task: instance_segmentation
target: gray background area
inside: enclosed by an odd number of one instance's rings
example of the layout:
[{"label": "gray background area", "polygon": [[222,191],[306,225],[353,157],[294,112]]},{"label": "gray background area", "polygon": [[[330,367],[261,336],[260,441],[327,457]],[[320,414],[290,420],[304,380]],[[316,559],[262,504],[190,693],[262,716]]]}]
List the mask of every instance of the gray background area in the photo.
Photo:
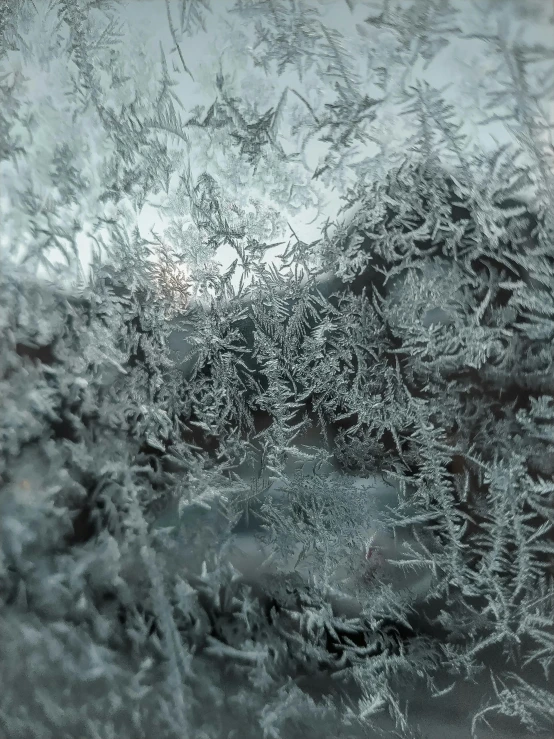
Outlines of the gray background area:
[{"label": "gray background area", "polygon": [[[165,0],[128,0],[120,12],[125,25],[124,42],[147,86],[149,65],[159,65],[160,47],[165,50],[177,82],[173,92],[181,101],[184,116],[197,105],[209,105],[215,96],[215,76],[220,62],[233,79],[238,95],[254,91],[262,109],[274,104],[286,84],[302,90],[308,99],[324,98],[332,93],[308,75],[301,82],[294,74],[271,80],[249,63],[247,51],[250,42],[238,19],[226,14],[232,0],[213,0],[205,29],[183,43],[182,51],[194,80],[177,66],[178,58],[169,34]],[[272,200],[271,179],[229,177],[219,153],[201,146],[181,150],[183,158],[188,156],[194,177],[205,171],[213,175],[230,196],[242,204],[255,197],[267,207],[279,211],[273,222],[267,220],[265,236],[269,242],[288,238],[287,223],[291,224],[300,238],[308,242],[318,238],[326,218],[334,219],[341,205],[341,194],[355,181],[326,183],[311,181],[311,174],[326,151],[325,144],[317,143],[309,145],[304,169],[300,168],[298,192],[290,198],[288,211]],[[43,68],[36,50],[50,31],[45,3],[33,24],[22,32],[30,51],[26,57],[10,58],[10,64],[28,79],[28,113],[44,117],[44,135],[27,144],[34,154],[32,179],[48,198],[49,180],[40,165],[56,137],[71,135],[87,139],[91,162],[105,144],[89,122],[83,121],[81,129],[72,129],[63,116],[63,98],[59,81],[66,72],[54,66]],[[463,119],[473,142],[488,150],[512,138],[508,128],[499,123],[478,126],[488,79],[492,72],[481,42],[468,40],[448,43],[428,69],[410,69],[413,80],[425,79],[437,87],[449,84],[445,94]],[[486,670],[475,683],[461,682],[451,694],[431,700],[410,696],[412,723],[421,726],[420,739],[468,739],[469,719],[484,699],[491,696],[491,680]],[[554,15],[552,0],[454,0],[463,10],[464,23],[471,28],[477,4],[491,6],[498,22],[512,21],[513,34],[523,33],[518,24],[526,20],[526,39],[550,43],[553,26],[544,23],[544,18]],[[358,74],[363,78],[366,68],[362,20],[380,7],[377,3],[339,0],[319,0],[327,24],[342,32],[359,65]],[[12,217],[11,197],[28,174],[24,165],[19,173],[7,162],[0,163],[0,250],[17,241],[25,251],[25,224]],[[130,229],[136,225],[146,238],[153,229],[165,236],[170,217],[182,207],[174,197],[175,182],[169,194],[150,197],[138,213],[130,209],[119,217]],[[254,578],[265,556],[249,529],[238,533],[233,563]],[[400,149],[409,135],[393,106],[381,112],[374,134],[387,137]],[[482,726],[478,736],[523,739],[532,735],[495,716],[492,729]],[[94,247],[85,219],[77,236],[80,258],[86,272]],[[370,480],[377,509],[393,502],[397,492],[376,478]],[[394,45],[390,34],[384,31],[381,37],[372,40],[385,65]],[[82,213],[99,210],[92,166],[87,198],[81,205]],[[226,246],[205,257],[225,269],[236,255]],[[369,526],[368,535],[375,532],[390,553],[397,544],[386,533]],[[159,520],[160,527],[170,525],[176,521],[177,510],[169,510]],[[375,154],[371,143],[357,148],[360,161]],[[496,670],[501,658],[491,653],[489,667]],[[279,266],[279,247],[267,255]],[[424,580],[410,583],[424,594]],[[76,276],[68,274],[65,279],[70,283]],[[278,484],[274,485],[273,494],[279,496]],[[317,439],[306,439],[306,443],[317,443]],[[106,206],[106,216],[113,215]],[[445,674],[443,684],[450,684]],[[382,726],[391,728],[385,719]],[[288,145],[284,134],[283,147]]]}]

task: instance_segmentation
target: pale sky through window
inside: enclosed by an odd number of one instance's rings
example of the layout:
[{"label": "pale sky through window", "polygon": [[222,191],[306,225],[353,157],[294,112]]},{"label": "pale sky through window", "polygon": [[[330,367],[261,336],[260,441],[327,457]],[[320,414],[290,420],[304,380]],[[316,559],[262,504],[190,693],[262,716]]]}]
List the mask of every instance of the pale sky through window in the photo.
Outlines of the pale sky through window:
[{"label": "pale sky through window", "polygon": [[[201,30],[180,41],[181,52],[194,80],[183,69],[170,35],[167,13],[167,5],[176,24],[180,3],[163,0],[130,0],[119,8],[121,20],[128,28],[131,52],[138,48],[145,65],[160,65],[160,48],[164,49],[170,75],[176,83],[173,89],[181,119],[187,120],[196,105],[210,106],[217,94],[215,79],[219,64],[233,85],[234,95],[257,103],[261,111],[275,105],[285,85],[301,92],[313,100],[332,100],[331,83],[308,76],[301,82],[296,74],[285,73],[279,78],[266,77],[263,70],[253,68],[248,62],[252,42],[238,16],[228,12],[235,0],[216,0],[206,14],[206,34]],[[188,159],[194,181],[205,171],[214,177],[226,197],[242,205],[250,198],[257,198],[264,207],[277,208],[282,218],[283,231],[279,237],[269,234],[266,242],[287,241],[292,235],[287,225],[291,225],[298,237],[307,242],[319,239],[323,222],[335,219],[346,186],[355,184],[355,172],[348,183],[332,176],[328,182],[309,179],[328,147],[314,138],[307,148],[301,195],[291,191],[289,212],[271,198],[271,173],[257,172],[244,182],[233,182],[222,175],[227,152],[207,149],[201,152],[192,135],[189,152],[183,144],[179,154]],[[425,72],[419,67],[409,71],[411,81],[424,79],[437,88],[449,85],[444,94],[466,124],[466,131],[471,141],[487,149],[510,139],[511,134],[503,124],[496,123],[478,128],[477,123],[482,114],[481,103],[494,68],[480,40],[455,39],[443,49]],[[43,138],[37,156],[44,154],[63,136],[64,121],[55,119],[56,106],[60,108],[67,71],[41,65],[39,53],[33,54],[48,23],[37,20],[25,38],[32,51],[26,59],[10,59],[13,67],[26,77],[29,100],[44,118]],[[379,12],[380,3],[327,0],[316,4],[323,23],[342,34],[345,46],[358,66],[357,73],[362,81],[366,74],[368,46],[386,62],[388,55],[393,54],[395,41],[392,33],[382,30],[377,40],[367,32],[364,19]],[[522,34],[521,19],[525,16],[525,39],[550,44],[551,26],[541,23],[539,14],[532,11],[546,8],[543,1],[489,0],[488,5],[496,9],[498,19],[510,23],[512,35]],[[135,218],[142,237],[149,239],[152,227],[162,238],[168,226],[169,214],[177,206],[169,198],[149,197],[139,213],[130,215],[130,228]],[[380,113],[381,130],[400,152],[407,133],[397,110],[390,106]],[[12,222],[5,218],[0,240],[0,247],[26,240],[21,235],[25,227],[14,218]],[[75,236],[81,261],[85,268],[90,261],[94,246],[85,222]],[[92,163],[104,143],[89,125],[90,119],[83,120],[79,134],[89,149]],[[10,213],[10,182],[21,183],[21,173],[12,172],[5,178],[0,201],[0,213]],[[470,29],[478,3],[454,0],[463,9],[462,22]],[[378,147],[369,141],[363,145],[356,142],[356,160],[374,157]],[[231,248],[222,246],[214,258],[225,269],[237,256]],[[92,186],[83,213],[99,211]],[[37,158],[32,183],[39,188],[41,163]],[[272,260],[283,250],[282,245],[268,252],[267,259]],[[286,152],[291,148],[284,133],[279,141]],[[43,194],[45,207],[50,194],[46,185]],[[147,88],[147,81],[140,79],[137,86]],[[46,5],[41,11],[47,20],[48,13]],[[187,203],[181,212],[185,220]],[[165,240],[170,242],[172,237],[166,233]],[[237,271],[235,285],[241,276]],[[170,187],[175,189],[175,176]],[[113,215],[108,206],[106,215]]]}]

